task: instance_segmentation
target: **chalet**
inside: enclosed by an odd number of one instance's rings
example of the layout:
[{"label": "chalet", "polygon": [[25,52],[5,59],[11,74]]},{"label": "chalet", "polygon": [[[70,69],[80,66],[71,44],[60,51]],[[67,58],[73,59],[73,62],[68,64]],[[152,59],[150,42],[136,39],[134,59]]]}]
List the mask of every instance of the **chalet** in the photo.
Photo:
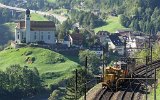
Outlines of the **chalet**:
[{"label": "chalet", "polygon": [[55,23],[51,21],[30,21],[30,10],[28,9],[26,10],[25,21],[19,21],[17,24],[15,31],[15,40],[16,44],[27,43],[33,43],[42,42],[48,44],[55,44],[56,42],[55,34],[56,26],[55,28]]}]

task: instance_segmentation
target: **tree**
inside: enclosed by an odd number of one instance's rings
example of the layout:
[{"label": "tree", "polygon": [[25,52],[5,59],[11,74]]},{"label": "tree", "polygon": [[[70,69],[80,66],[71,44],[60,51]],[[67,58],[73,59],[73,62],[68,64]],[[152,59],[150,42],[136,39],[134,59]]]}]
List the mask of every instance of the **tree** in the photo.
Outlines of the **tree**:
[{"label": "tree", "polygon": [[132,22],[131,26],[134,30],[138,30],[139,32],[140,28],[138,19],[134,19],[133,21],[132,19]]},{"label": "tree", "polygon": [[[93,79],[93,75],[91,73],[87,73],[86,75],[85,69],[81,68],[79,70],[78,68],[77,74],[78,72],[77,79],[77,86],[78,84],[77,93],[77,98],[79,98],[84,95],[84,89],[85,89],[84,85],[86,82],[86,78],[88,80],[92,80]],[[74,70],[73,74],[74,74],[72,78],[71,77],[67,83],[66,92],[66,94],[65,99],[68,100],[75,100],[75,77],[76,79],[75,74],[76,73]],[[87,86],[87,90],[88,90],[93,86],[96,84],[93,82],[88,85]]]},{"label": "tree", "polygon": [[38,0],[38,8],[40,9],[44,7],[44,0]]},{"label": "tree", "polygon": [[60,27],[61,34],[62,33],[64,33],[70,30],[72,25],[71,21],[69,19],[65,21],[64,21]]},{"label": "tree", "polygon": [[129,27],[130,23],[130,22],[129,18],[122,14],[120,17],[120,22],[122,26]]},{"label": "tree", "polygon": [[86,56],[88,59],[88,66],[89,70],[93,73],[99,73],[99,65],[98,67],[100,59],[101,58],[98,58],[96,54],[92,51],[88,50],[84,50],[86,51],[80,51],[79,56],[80,63],[83,65],[85,65]]},{"label": "tree", "polygon": [[50,100],[55,100],[59,99],[60,90],[59,92],[59,90],[55,90],[52,92],[53,93],[49,95],[51,96],[47,99]]},{"label": "tree", "polygon": [[[42,86],[41,85],[40,77],[39,77],[38,73],[39,73],[37,69],[35,68],[34,67],[34,71],[30,69],[29,70],[27,66],[23,67],[20,67],[20,65],[11,65],[11,66],[7,68],[5,72],[0,71],[0,96],[3,95],[2,97],[8,98],[15,97],[13,98],[18,99],[22,97],[31,95],[38,94],[38,90],[40,90]],[[6,93],[5,94],[5,95],[2,94]],[[1,93],[2,92],[4,93]]]}]

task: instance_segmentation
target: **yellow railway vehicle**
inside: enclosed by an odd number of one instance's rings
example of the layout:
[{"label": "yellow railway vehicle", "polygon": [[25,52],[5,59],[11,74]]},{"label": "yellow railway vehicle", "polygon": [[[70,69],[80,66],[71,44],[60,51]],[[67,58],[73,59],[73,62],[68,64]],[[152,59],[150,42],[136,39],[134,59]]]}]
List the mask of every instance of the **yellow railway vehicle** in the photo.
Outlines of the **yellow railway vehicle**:
[{"label": "yellow railway vehicle", "polygon": [[[111,66],[105,68],[103,77],[104,76],[102,84],[102,87],[106,87],[105,86],[109,87],[113,87],[115,86],[118,79],[121,78],[125,78],[130,77],[132,73],[134,70],[135,64],[135,60],[132,61],[134,62],[128,62],[120,61],[114,64],[115,65],[111,67]],[[124,80],[119,80],[118,84],[120,84],[124,82]]]}]

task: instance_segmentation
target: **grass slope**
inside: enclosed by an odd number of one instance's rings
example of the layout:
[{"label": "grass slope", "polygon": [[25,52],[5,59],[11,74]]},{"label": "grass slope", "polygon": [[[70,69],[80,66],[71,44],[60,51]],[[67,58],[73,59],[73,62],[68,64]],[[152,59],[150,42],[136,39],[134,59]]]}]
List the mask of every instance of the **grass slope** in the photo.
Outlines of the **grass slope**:
[{"label": "grass slope", "polygon": [[36,13],[31,13],[31,20],[36,21],[48,21],[48,19],[41,15]]},{"label": "grass slope", "polygon": [[[25,48],[15,49],[11,49],[5,50],[0,52],[0,70],[4,70],[8,67],[13,64],[20,64],[22,66],[29,66],[29,68],[37,67],[41,75],[46,73],[50,73],[50,72],[54,73],[54,76],[45,80],[45,85],[54,84],[56,84],[64,79],[69,78],[71,76],[71,72],[76,69],[79,65],[77,63],[70,60],[62,55],[52,51],[45,49],[41,48],[37,48],[27,47]],[[30,62],[30,60],[27,60],[28,58],[33,59],[34,62]],[[61,58],[63,61],[65,62],[61,62]]]},{"label": "grass slope", "polygon": [[121,25],[119,19],[119,17],[117,17],[109,16],[107,20],[106,21],[107,24],[101,27],[96,28],[93,30],[97,33],[99,31],[103,31],[101,30],[106,31],[113,33],[117,30],[120,29],[127,29]]}]

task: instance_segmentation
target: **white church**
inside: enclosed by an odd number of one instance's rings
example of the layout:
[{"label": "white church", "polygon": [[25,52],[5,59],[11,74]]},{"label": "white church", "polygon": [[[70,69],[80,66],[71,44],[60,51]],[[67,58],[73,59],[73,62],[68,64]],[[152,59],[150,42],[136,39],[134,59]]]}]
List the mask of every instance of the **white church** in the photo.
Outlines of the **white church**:
[{"label": "white church", "polygon": [[49,44],[55,44],[56,42],[55,34],[56,26],[55,28],[55,23],[51,21],[30,21],[30,10],[28,9],[26,10],[25,21],[19,21],[16,27],[15,32],[15,43],[17,44],[26,43],[30,43],[41,42]]}]

